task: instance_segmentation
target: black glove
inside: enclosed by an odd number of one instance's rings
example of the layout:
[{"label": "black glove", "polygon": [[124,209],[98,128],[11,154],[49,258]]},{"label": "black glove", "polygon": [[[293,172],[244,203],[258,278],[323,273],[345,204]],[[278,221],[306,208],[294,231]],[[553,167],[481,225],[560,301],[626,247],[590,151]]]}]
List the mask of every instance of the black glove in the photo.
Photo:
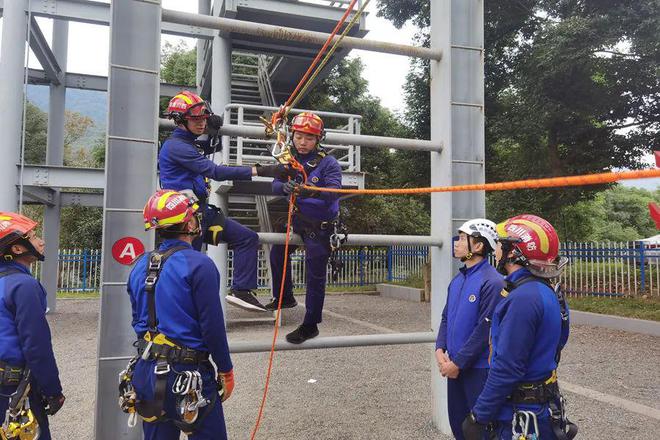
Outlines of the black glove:
[{"label": "black glove", "polygon": [[275,178],[276,179],[283,179],[288,177],[292,178],[296,176],[297,172],[292,168],[287,165],[280,164],[272,165],[265,165],[255,164],[258,176]]},{"label": "black glove", "polygon": [[483,440],[487,425],[478,422],[475,417],[471,412],[464,420],[462,424],[462,430],[465,440]]},{"label": "black glove", "polygon": [[216,137],[220,129],[223,125],[223,117],[215,114],[208,116],[207,123],[207,134],[211,137]]},{"label": "black glove", "polygon": [[52,396],[50,397],[44,396],[44,408],[47,415],[54,415],[60,410],[64,403],[66,398],[63,394],[58,396]]},{"label": "black glove", "polygon": [[289,195],[292,193],[296,192],[299,186],[299,184],[292,180],[288,180],[290,181],[285,182],[282,189],[283,189],[284,194]]}]

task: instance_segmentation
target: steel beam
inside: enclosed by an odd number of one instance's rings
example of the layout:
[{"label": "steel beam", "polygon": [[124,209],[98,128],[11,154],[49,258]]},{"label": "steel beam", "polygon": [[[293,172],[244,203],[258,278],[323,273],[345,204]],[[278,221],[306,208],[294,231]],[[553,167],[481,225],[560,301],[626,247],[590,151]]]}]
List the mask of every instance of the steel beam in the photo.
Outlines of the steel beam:
[{"label": "steel beam", "polygon": [[[68,72],[64,75],[64,79],[66,88],[101,91],[107,91],[108,78],[104,76]],[[183,90],[187,90],[195,92],[196,88],[192,86],[164,83],[160,83],[160,96],[173,96]],[[29,82],[33,84],[48,84],[50,81],[45,71],[31,68],[28,74]]]},{"label": "steel beam", "polygon": [[[12,110],[6,112],[0,119],[0,158],[0,174],[5,182],[18,182],[19,172],[15,165],[20,159],[20,148],[22,135],[23,91],[25,52],[25,40],[27,28],[27,17],[22,2],[12,1],[7,4],[3,11],[2,40],[0,50],[0,97],[2,97],[3,107]],[[11,211],[16,211],[18,206],[18,193],[10,183],[6,190],[0,191],[0,210]]]},{"label": "steel beam", "polygon": [[[443,243],[442,238],[435,236],[396,235],[359,234],[349,234],[346,246],[360,245],[375,246],[400,245],[429,246],[441,247]],[[286,234],[282,233],[259,233],[259,241],[263,244],[284,244],[285,240]],[[300,235],[292,233],[290,243],[297,245],[304,245]]]},{"label": "steel beam", "polygon": [[62,81],[63,72],[54,53],[49,46],[34,16],[30,20],[30,47],[41,65],[50,83],[56,85],[60,85]]},{"label": "steel beam", "polygon": [[[408,139],[388,137],[349,134],[345,133],[335,133],[331,132],[327,134],[324,144],[337,145],[354,145],[375,148],[392,148],[396,149],[441,152],[443,148],[442,142],[435,142],[428,140]],[[228,124],[223,126],[220,132],[225,136],[230,136],[251,138],[258,139],[266,139],[263,126],[241,126]],[[159,119],[160,128],[169,129],[173,129],[174,125],[172,121],[165,119]]]},{"label": "steel beam", "polygon": [[93,189],[101,189],[105,188],[104,169],[66,167],[62,166],[34,165],[25,165],[23,175],[23,181],[24,185],[62,188],[72,188],[77,187]]},{"label": "steel beam", "polygon": [[60,202],[62,206],[74,206],[97,207],[103,207],[103,193],[93,193],[71,192],[60,192]]},{"label": "steel beam", "polygon": [[[292,344],[284,340],[278,340],[275,345],[275,350],[279,351],[292,350],[307,350],[333,348],[366,347],[373,346],[418,344],[425,343],[433,343],[436,339],[436,334],[432,332],[415,332],[413,333],[397,333],[347,336],[318,337],[309,340],[302,344]],[[247,353],[270,352],[272,341],[262,341],[229,342],[229,346],[231,354]]]},{"label": "steel beam", "polygon": [[[32,15],[56,19],[108,26],[110,22],[110,4],[86,0],[29,0]],[[215,33],[211,30],[205,28],[192,25],[181,25],[177,24],[163,23],[161,33],[193,38],[212,39]],[[0,0],[0,9],[4,8],[7,3],[19,3],[15,0]],[[26,11],[27,7],[22,10]]]},{"label": "steel beam", "polygon": [[28,186],[24,186],[23,193],[24,203],[31,203],[42,204],[48,206],[52,206],[54,203],[54,196],[55,192],[52,188],[46,187]]},{"label": "steel beam", "polygon": [[[323,45],[330,35],[325,33],[271,25],[260,23],[254,23],[226,18],[208,16],[171,10],[162,9],[162,21],[184,25],[191,25],[228,32],[251,35],[263,38],[270,38],[289,41],[297,41],[302,43]],[[415,57],[438,60],[442,58],[442,52],[428,48],[397,44],[352,37],[345,37],[341,42],[340,47]],[[340,38],[336,35],[335,39]]]}]

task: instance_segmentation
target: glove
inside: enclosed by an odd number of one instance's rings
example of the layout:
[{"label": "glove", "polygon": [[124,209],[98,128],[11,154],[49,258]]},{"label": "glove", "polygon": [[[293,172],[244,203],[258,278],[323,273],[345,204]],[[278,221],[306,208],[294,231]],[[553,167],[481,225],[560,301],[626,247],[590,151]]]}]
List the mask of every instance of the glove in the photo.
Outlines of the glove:
[{"label": "glove", "polygon": [[470,413],[464,420],[462,424],[462,430],[465,440],[482,440],[484,436],[486,429],[487,425],[478,422],[475,417],[473,413]]},{"label": "glove", "polygon": [[219,372],[217,377],[218,381],[218,390],[221,397],[222,402],[226,401],[231,395],[233,391],[235,383],[234,382],[234,378],[233,369],[225,373]]},{"label": "glove", "polygon": [[207,133],[209,136],[209,138],[216,137],[220,129],[223,125],[223,117],[218,115],[213,114],[208,117],[207,122]]},{"label": "glove", "polygon": [[299,186],[299,184],[292,180],[288,180],[288,181],[284,183],[283,187],[282,187],[284,194],[289,195],[296,192]]},{"label": "glove", "polygon": [[293,178],[297,175],[297,171],[287,165],[280,164],[272,165],[265,165],[255,164],[258,176],[275,178],[276,179],[284,179],[289,177]]},{"label": "glove", "polygon": [[56,414],[60,410],[64,403],[66,399],[64,395],[57,396],[52,396],[50,397],[44,396],[43,400],[44,402],[44,407],[46,414],[51,416]]}]

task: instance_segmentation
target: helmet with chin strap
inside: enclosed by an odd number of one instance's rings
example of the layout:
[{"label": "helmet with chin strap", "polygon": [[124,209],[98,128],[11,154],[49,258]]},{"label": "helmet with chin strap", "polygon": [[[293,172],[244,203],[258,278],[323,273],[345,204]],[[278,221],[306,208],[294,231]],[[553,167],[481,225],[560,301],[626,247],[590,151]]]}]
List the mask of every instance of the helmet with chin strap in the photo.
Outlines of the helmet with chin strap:
[{"label": "helmet with chin strap", "polygon": [[542,278],[554,278],[560,275],[567,261],[567,257],[559,257],[559,238],[553,226],[544,219],[535,215],[525,214],[513,217],[497,225],[498,240],[502,245],[503,254],[497,269],[502,273],[506,273],[504,268],[507,263],[517,264],[525,267],[533,274]]},{"label": "helmet with chin strap", "polygon": [[0,256],[8,262],[24,254],[16,254],[11,251],[11,247],[16,244],[20,244],[27,248],[27,252],[35,257],[40,261],[44,261],[44,255],[37,250],[30,241],[28,234],[38,226],[37,222],[27,217],[17,213],[11,212],[0,212]]}]

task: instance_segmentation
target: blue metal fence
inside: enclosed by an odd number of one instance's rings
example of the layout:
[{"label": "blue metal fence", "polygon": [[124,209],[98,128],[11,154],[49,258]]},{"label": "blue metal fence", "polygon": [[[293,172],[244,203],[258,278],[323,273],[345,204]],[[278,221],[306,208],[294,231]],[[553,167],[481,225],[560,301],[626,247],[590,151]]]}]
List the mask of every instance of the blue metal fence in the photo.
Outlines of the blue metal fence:
[{"label": "blue metal fence", "polygon": [[[638,242],[596,242],[586,243],[566,242],[561,244],[561,253],[569,258],[569,263],[560,279],[568,293],[574,295],[597,295],[608,296],[645,295],[660,296],[660,245]],[[401,281],[413,276],[421,276],[423,266],[429,259],[428,247],[412,246],[342,248],[337,255],[341,266],[337,279],[332,278],[329,266],[327,281],[328,285],[350,287],[371,285],[384,282]],[[59,253],[58,276],[58,290],[83,292],[98,291],[100,286],[101,251],[97,249],[61,249]],[[299,249],[291,255],[293,283],[296,288],[305,287],[304,249]],[[258,282],[260,289],[269,289],[270,283],[266,253],[261,249],[259,256]],[[228,284],[233,272],[232,258],[230,251]],[[41,264],[37,263],[32,271],[38,276]]]}]

